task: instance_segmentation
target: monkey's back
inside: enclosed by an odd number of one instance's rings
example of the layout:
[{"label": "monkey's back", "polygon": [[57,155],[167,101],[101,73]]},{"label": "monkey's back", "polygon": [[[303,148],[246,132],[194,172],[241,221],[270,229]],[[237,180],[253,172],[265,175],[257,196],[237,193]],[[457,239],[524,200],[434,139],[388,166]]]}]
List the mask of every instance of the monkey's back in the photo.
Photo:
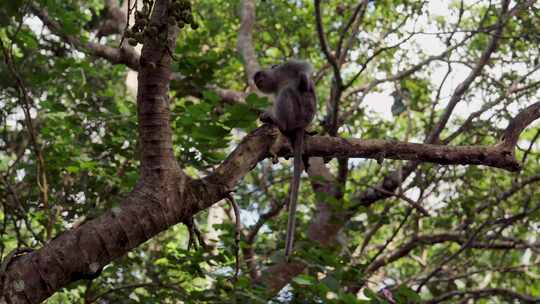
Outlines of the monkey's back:
[{"label": "monkey's back", "polygon": [[276,104],[275,115],[277,119],[282,125],[278,125],[282,132],[289,133],[297,129],[305,129],[311,122],[315,116],[316,108],[316,99],[314,91],[310,90],[302,92],[296,89],[294,84],[283,89],[277,97]]}]

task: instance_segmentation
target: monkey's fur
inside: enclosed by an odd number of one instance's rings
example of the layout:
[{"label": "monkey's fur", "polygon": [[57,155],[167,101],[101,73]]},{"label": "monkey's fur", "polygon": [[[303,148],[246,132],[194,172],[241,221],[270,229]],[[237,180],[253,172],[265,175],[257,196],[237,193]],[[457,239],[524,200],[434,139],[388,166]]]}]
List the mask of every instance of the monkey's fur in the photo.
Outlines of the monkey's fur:
[{"label": "monkey's fur", "polygon": [[254,82],[258,89],[265,93],[275,95],[273,107],[262,114],[260,118],[263,122],[275,124],[284,135],[290,140],[294,155],[293,177],[290,190],[288,220],[285,251],[285,255],[288,260],[293,248],[295,225],[295,217],[299,186],[303,160],[306,166],[308,161],[303,156],[305,130],[312,121],[316,111],[316,96],[313,81],[310,76],[312,71],[311,65],[303,61],[292,60],[268,69],[259,71],[254,74]]}]

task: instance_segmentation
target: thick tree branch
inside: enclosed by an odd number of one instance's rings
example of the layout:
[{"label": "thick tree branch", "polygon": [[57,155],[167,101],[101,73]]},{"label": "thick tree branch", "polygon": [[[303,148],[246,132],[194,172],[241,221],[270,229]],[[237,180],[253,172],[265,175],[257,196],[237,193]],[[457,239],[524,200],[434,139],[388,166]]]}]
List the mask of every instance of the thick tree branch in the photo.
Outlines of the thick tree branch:
[{"label": "thick tree branch", "polygon": [[107,60],[114,64],[124,64],[134,70],[139,70],[139,56],[133,48],[128,46],[123,46],[119,49],[98,43],[90,42],[85,43],[80,40],[80,38],[75,36],[64,33],[61,25],[56,21],[50,18],[48,12],[35,4],[31,4],[30,7],[31,11],[46,25],[49,30],[77,49],[90,55],[106,59]]},{"label": "thick tree branch", "polygon": [[141,52],[140,67],[138,78],[137,103],[139,130],[139,139],[141,147],[141,174],[143,178],[150,176],[161,180],[167,172],[178,167],[174,156],[172,144],[172,133],[170,123],[170,113],[169,86],[172,73],[171,69],[172,59],[171,51],[174,47],[179,30],[176,26],[169,26],[167,22],[167,13],[168,0],[162,0],[155,3],[150,21],[163,31],[167,31],[167,40],[156,42],[154,37],[145,36],[143,47]]},{"label": "thick tree branch", "polygon": [[[540,101],[520,112],[508,125],[502,142],[493,146],[451,146],[430,144],[410,143],[388,140],[344,138],[321,136],[314,136],[306,139],[306,154],[310,156],[360,158],[407,160],[443,164],[463,165],[468,164],[484,165],[512,171],[520,170],[520,165],[514,157],[514,149],[520,134],[530,124],[540,117]],[[290,147],[283,146],[278,155],[285,155],[289,153]]]},{"label": "thick tree branch", "polygon": [[520,170],[520,166],[514,158],[505,150],[496,147],[480,146],[461,146],[455,147],[439,145],[397,142],[399,141],[379,140],[345,139],[341,138],[323,137],[316,136],[306,140],[306,154],[312,156],[335,157],[364,158],[369,158],[378,160],[383,159],[409,160],[425,162],[430,162],[448,165],[448,164],[461,165],[469,164],[484,165],[512,171]]},{"label": "thick tree branch", "polygon": [[148,187],[140,186],[129,195],[120,207],[116,207],[98,218],[62,234],[48,243],[41,249],[21,256],[12,261],[5,274],[5,285],[2,294],[8,299],[8,303],[39,303],[59,289],[74,281],[99,275],[102,268],[112,261],[182,218],[183,208],[178,204],[169,204],[165,212],[156,194]]},{"label": "thick tree branch", "polygon": [[204,88],[217,94],[221,99],[224,103],[231,104],[243,102],[247,95],[246,93],[232,90],[228,89],[224,89],[219,87],[215,85],[208,85]]}]

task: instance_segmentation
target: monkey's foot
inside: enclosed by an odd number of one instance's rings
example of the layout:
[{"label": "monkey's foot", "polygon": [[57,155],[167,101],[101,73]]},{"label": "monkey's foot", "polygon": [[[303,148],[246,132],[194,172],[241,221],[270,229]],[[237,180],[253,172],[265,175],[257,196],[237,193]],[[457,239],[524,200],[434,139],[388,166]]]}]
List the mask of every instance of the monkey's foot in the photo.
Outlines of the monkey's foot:
[{"label": "monkey's foot", "polygon": [[270,151],[272,152],[270,152],[272,161],[273,164],[277,164],[278,162],[278,155],[274,152]]},{"label": "monkey's foot", "polygon": [[304,155],[302,155],[302,159],[304,167],[304,170],[307,172],[310,166],[309,161],[309,157]]}]

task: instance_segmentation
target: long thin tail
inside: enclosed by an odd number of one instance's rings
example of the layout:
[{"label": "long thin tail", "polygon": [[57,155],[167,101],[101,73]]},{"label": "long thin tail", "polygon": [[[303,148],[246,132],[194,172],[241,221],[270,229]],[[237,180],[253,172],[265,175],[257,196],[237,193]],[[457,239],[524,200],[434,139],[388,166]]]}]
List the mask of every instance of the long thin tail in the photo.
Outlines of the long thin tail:
[{"label": "long thin tail", "polygon": [[287,261],[292,251],[293,247],[295,230],[296,218],[296,207],[297,203],[301,172],[302,172],[302,159],[304,136],[304,130],[299,128],[291,138],[292,143],[293,147],[293,154],[294,158],[293,165],[293,177],[291,185],[289,201],[288,216],[287,232],[286,239],[285,254]]}]

